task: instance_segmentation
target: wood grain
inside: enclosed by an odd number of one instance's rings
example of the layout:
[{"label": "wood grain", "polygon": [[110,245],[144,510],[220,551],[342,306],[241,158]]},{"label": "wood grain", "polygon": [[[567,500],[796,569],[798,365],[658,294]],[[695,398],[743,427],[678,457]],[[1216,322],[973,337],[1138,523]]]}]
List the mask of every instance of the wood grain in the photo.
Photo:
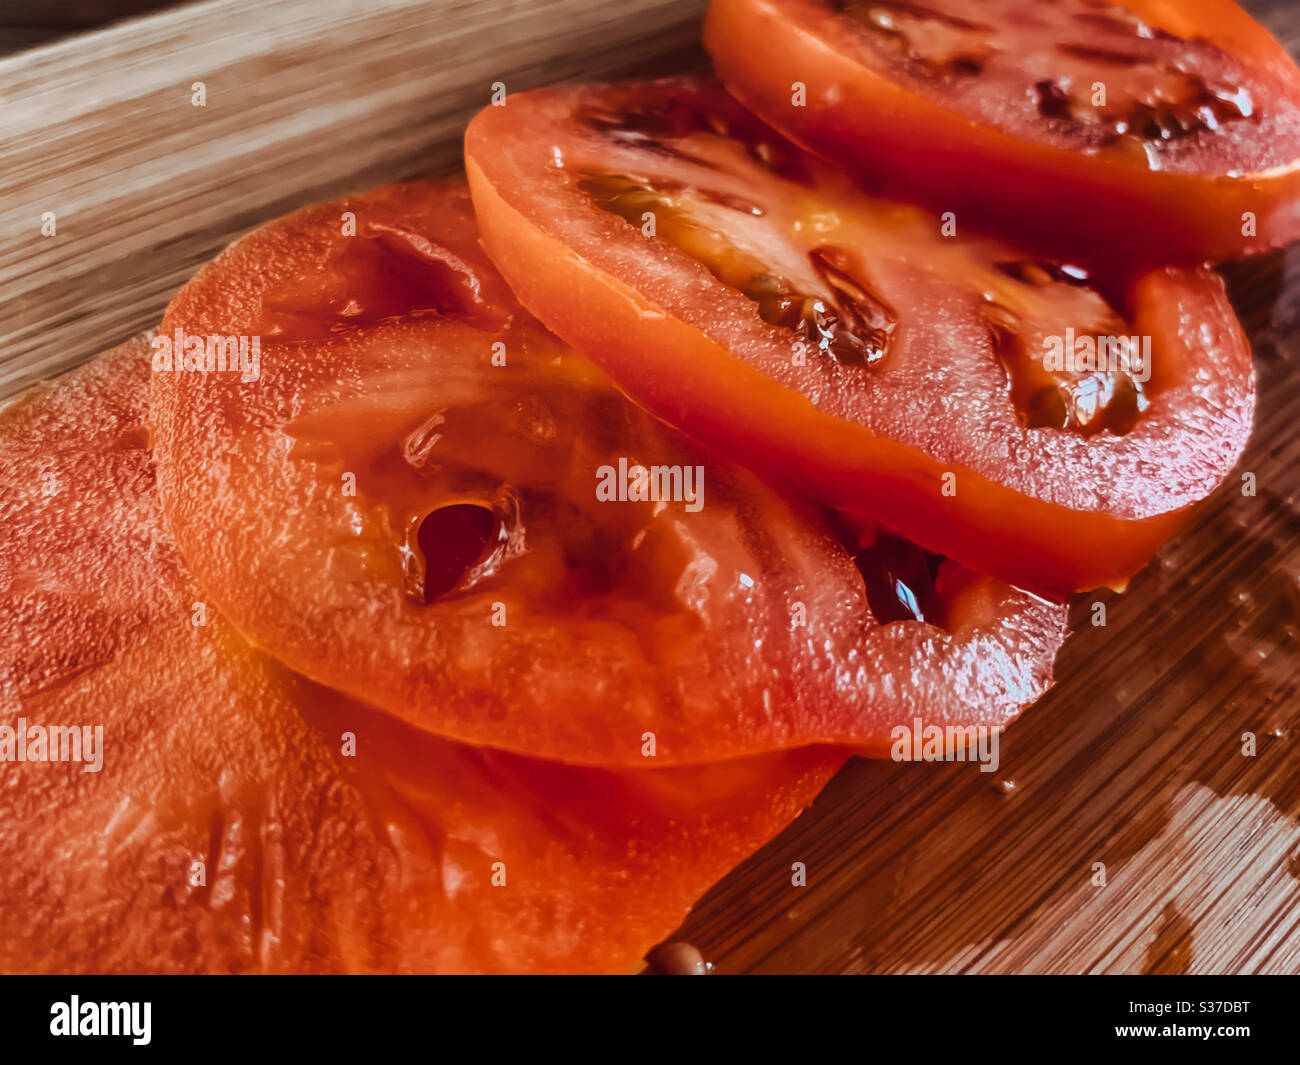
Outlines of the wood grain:
[{"label": "wood grain", "polygon": [[[1247,497],[1236,474],[1122,596],[1081,597],[1074,610],[1077,629],[1058,662],[1058,686],[1007,733],[995,779],[970,767],[851,762],[804,817],[707,895],[680,931],[726,972],[1300,972],[1300,350],[1300,255],[1275,255],[1228,270],[1234,299],[1253,340],[1262,384],[1257,430],[1240,470],[1255,473],[1258,493]],[[692,21],[701,5],[637,0],[630,4],[377,2],[370,4],[212,0],[0,61],[0,188],[1,394],[73,363],[151,324],[182,279],[238,232],[304,202],[455,165],[461,127],[497,79],[512,87],[634,68],[663,73],[700,61]],[[1300,9],[1288,2],[1249,4],[1294,53],[1300,48]],[[40,213],[58,212],[58,238],[39,237]],[[208,108],[190,107],[192,81],[208,81]],[[1106,603],[1106,627],[1089,624],[1093,600]],[[791,863],[807,864],[808,886],[791,885]],[[1254,757],[1241,754],[1245,732],[1258,738]]]},{"label": "wood grain", "polygon": [[[488,101],[496,81],[511,91],[573,77],[593,78],[699,62],[698,25],[703,0],[627,0],[614,6],[577,0],[310,0],[207,0],[0,59],[0,398],[155,324],[171,295],[194,270],[241,232],[296,207],[374,185],[457,168],[464,123]],[[55,213],[55,236],[41,236],[45,212]],[[206,106],[191,103],[196,81],[205,85]]]}]

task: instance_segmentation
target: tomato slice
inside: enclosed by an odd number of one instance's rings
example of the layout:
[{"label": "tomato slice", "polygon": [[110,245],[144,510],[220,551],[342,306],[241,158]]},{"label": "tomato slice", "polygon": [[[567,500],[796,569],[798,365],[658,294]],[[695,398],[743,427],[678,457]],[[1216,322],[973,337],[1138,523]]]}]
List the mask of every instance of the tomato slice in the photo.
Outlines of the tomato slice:
[{"label": "tomato slice", "polygon": [[[205,596],[189,576],[162,523],[144,426],[150,351],[138,343],[108,354],[7,410],[0,420],[0,612],[8,637],[0,646],[0,725],[23,733],[26,761],[0,760],[0,971],[29,973],[358,972],[630,972],[649,947],[671,933],[703,890],[798,815],[846,756],[825,748],[762,755],[718,765],[619,772],[568,767],[440,740],[296,677],[250,646],[211,608],[196,625]],[[31,728],[101,727],[100,743],[76,750],[84,763],[42,762]]]},{"label": "tomato slice", "polygon": [[1098,275],[985,238],[945,235],[942,221],[918,208],[864,194],[834,169],[803,153],[707,83],[663,82],[634,85],[552,88],[518,95],[477,115],[466,133],[467,170],[485,245],[525,306],[555,332],[601,364],[636,400],[712,448],[837,509],[864,515],[939,554],[1048,597],[1125,582],[1237,461],[1253,419],[1254,379],[1248,348],[1219,280],[1207,271],[1163,270],[1138,276]]},{"label": "tomato slice", "polygon": [[[917,554],[909,563],[922,584],[894,596],[901,602],[936,594],[941,604],[923,619],[877,621],[860,564],[889,591],[882,554],[865,552],[861,528],[847,539],[804,504],[791,504],[748,472],[720,461],[630,403],[597,370],[524,313],[480,249],[466,186],[461,183],[399,186],[300,212],[241,239],[183,289],[166,313],[161,335],[261,335],[260,377],[156,369],[151,387],[156,459],[169,524],[209,595],[246,635],[293,669],[443,736],[573,763],[634,766],[697,762],[826,741],[886,754],[891,728],[923,707],[938,721],[1002,726],[1046,688],[1065,624],[1062,610],[987,578],[955,579],[952,566]],[[634,468],[682,471],[657,500],[637,500]]]},{"label": "tomato slice", "polygon": [[1229,0],[1059,0],[987,0],[979,5],[941,0],[712,0],[704,36],[720,77],[737,97],[798,142],[854,170],[878,189],[955,213],[961,224],[980,223],[1089,260],[1195,264],[1276,248],[1300,236],[1300,71],[1270,35]]}]

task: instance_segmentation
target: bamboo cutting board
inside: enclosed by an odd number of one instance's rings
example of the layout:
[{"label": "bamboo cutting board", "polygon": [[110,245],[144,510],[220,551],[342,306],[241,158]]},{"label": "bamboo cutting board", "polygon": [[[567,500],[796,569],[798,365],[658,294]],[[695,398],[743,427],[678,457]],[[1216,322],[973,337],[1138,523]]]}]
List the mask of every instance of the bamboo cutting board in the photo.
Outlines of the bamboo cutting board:
[{"label": "bamboo cutting board", "polygon": [[[972,766],[852,762],[793,827],[730,876],[701,902],[680,932],[725,972],[1300,972],[1300,276],[1300,254],[1278,254],[1228,270],[1234,299],[1253,340],[1262,391],[1256,434],[1239,470],[1123,595],[1079,596],[1073,634],[1057,664],[1058,686],[1004,736],[1001,771],[991,777]],[[169,297],[195,268],[241,231],[304,203],[377,184],[456,167],[463,124],[500,81],[511,91],[566,78],[673,72],[700,66],[697,1],[644,0],[604,6],[581,0],[367,0],[280,0],[207,0],[0,60],[0,397],[77,363],[156,322]],[[1294,53],[1300,52],[1300,9],[1288,0],[1247,4]],[[1106,626],[1092,626],[1093,602],[1106,604]],[[1255,494],[1244,494],[1241,473],[1254,474]],[[794,863],[806,867],[806,886],[795,886]],[[55,234],[41,235],[50,211]]]},{"label": "bamboo cutting board", "polygon": [[243,231],[297,207],[377,185],[459,168],[464,125],[489,100],[496,82],[512,92],[566,78],[596,79],[702,62],[698,39],[703,0],[627,0],[615,5],[587,0],[206,0],[0,59],[0,398],[155,325],[172,294],[203,263]]}]

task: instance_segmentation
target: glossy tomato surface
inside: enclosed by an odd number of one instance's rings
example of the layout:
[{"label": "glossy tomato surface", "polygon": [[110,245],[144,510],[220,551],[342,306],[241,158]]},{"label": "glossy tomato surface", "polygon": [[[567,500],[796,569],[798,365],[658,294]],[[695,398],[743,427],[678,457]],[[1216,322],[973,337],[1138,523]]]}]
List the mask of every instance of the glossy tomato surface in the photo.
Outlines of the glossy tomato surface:
[{"label": "glossy tomato surface", "polygon": [[[720,461],[623,398],[596,369],[523,311],[480,249],[464,183],[399,186],[306,210],[271,224],[236,243],[183,289],[167,312],[161,335],[261,335],[259,376],[155,369],[150,389],[162,502],[182,551],[213,600],[256,644],[313,679],[447,737],[575,763],[632,766],[695,762],[823,741],[885,753],[891,728],[923,706],[936,720],[1000,727],[1045,689],[1063,632],[1062,610],[901,543],[879,546],[870,527],[838,534],[811,506],[792,504],[742,468]],[[641,498],[634,469],[653,470],[656,498]],[[895,622],[890,610],[910,597],[934,600]]]},{"label": "glossy tomato surface", "polygon": [[1300,236],[1300,72],[1279,44],[1230,0],[1061,0],[1049,3],[1026,0],[924,0],[712,0],[704,38],[720,77],[737,97],[800,143],[854,170],[874,188],[953,212],[962,224],[983,224],[1102,263],[1115,258],[1158,265],[1230,258],[1279,246]]},{"label": "glossy tomato surface", "polygon": [[715,450],[840,510],[865,516],[935,552],[1048,597],[1125,581],[1232,467],[1249,435],[1254,405],[1253,371],[1247,346],[1218,278],[1202,270],[1095,275],[1067,261],[1044,260],[1016,246],[948,231],[943,219],[896,201],[865,195],[839,172],[798,149],[709,83],[661,82],[548,89],[517,95],[475,117],[466,135],[467,168],[485,244],[523,303],[556,332],[598,362],[639,402]]},{"label": "glossy tomato surface", "polygon": [[[139,343],[111,352],[23,400],[0,416],[0,612],[7,638],[0,647],[0,723],[29,737],[28,760],[0,762],[0,971],[9,973],[630,972],[715,880],[770,839],[813,798],[845,755],[825,748],[763,755],[710,766],[619,772],[568,767],[441,740],[304,680],[249,646],[211,606],[171,542],[158,502],[145,422],[150,352]],[[36,756],[34,727],[101,728],[96,750],[78,748],[85,762],[45,762]]]}]

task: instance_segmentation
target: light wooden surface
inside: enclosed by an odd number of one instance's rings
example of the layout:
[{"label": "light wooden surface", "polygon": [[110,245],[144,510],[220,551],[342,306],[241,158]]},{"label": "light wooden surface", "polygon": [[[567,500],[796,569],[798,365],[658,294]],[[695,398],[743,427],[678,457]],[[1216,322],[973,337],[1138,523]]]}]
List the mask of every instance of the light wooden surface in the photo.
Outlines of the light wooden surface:
[{"label": "light wooden surface", "polygon": [[[192,272],[240,232],[288,210],[347,191],[459,167],[461,138],[467,118],[489,102],[494,82],[514,91],[569,77],[595,78],[698,61],[701,0],[624,0],[617,4],[562,0],[206,0],[0,59],[0,398],[155,324],[171,295]],[[45,212],[54,212],[56,235],[41,235]],[[203,82],[207,104],[193,106],[193,85]]]},{"label": "light wooden surface", "polygon": [[[1123,596],[1106,595],[1107,627],[1090,627],[1091,596],[1076,603],[1077,629],[1058,662],[1058,686],[1004,738],[1002,770],[992,779],[970,767],[851,762],[803,818],[704,898],[681,931],[725,972],[1300,972],[1300,254],[1248,264],[1229,270],[1236,302],[1251,333],[1262,378],[1259,424],[1242,469],[1256,474],[1259,494],[1245,497],[1235,476]],[[510,87],[629,69],[663,73],[698,63],[694,3],[460,3],[213,0],[0,61],[0,338],[0,395],[73,363],[153,323],[176,286],[234,234],[292,207],[343,191],[455,166],[462,124],[499,79]],[[1294,52],[1300,47],[1300,5],[1264,0],[1250,6]],[[40,214],[57,211],[58,237],[40,238]],[[208,107],[191,107],[190,84],[207,82]],[[808,886],[791,885],[791,863],[807,864]],[[1245,732],[1256,735],[1257,754],[1241,754]]]}]

